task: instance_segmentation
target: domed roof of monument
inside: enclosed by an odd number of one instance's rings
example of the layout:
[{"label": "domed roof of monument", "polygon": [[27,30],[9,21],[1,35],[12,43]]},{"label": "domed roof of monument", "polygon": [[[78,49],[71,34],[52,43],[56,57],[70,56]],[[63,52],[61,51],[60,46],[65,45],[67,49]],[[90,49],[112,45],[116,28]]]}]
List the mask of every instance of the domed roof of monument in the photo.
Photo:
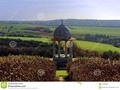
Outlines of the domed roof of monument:
[{"label": "domed roof of monument", "polygon": [[62,23],[62,24],[55,29],[54,34],[54,39],[57,40],[69,40],[71,37],[71,33],[70,29],[63,24],[63,20]]}]

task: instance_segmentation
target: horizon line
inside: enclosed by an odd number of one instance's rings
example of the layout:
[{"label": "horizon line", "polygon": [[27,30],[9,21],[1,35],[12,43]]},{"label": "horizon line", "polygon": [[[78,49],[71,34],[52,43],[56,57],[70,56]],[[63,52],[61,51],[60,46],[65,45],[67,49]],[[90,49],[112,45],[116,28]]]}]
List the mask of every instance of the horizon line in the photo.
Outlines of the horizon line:
[{"label": "horizon line", "polygon": [[44,20],[0,20],[0,21],[4,21],[8,22],[13,21],[24,21],[22,22],[27,21],[48,21],[61,20],[100,20],[98,21],[102,20],[100,21],[105,20],[103,21],[110,20],[117,20],[115,21],[119,20],[120,20],[120,19],[77,19],[73,18],[75,19],[71,18],[72,19],[68,18],[70,19],[56,19]]}]

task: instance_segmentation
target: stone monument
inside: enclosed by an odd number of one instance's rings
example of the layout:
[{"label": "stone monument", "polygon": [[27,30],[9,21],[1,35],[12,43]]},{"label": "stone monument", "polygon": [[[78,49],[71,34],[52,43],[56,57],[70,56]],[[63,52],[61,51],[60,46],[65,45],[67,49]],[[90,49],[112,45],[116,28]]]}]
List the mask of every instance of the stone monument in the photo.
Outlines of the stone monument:
[{"label": "stone monument", "polygon": [[[71,38],[71,32],[69,28],[63,24],[63,20],[61,24],[61,25],[56,28],[54,32],[53,43],[53,59],[56,63],[57,69],[62,70],[66,69],[66,66],[67,62],[71,61],[73,57],[73,51],[72,50],[73,42]],[[64,53],[61,52],[61,49],[64,48]],[[57,43],[57,47],[55,46]]]}]

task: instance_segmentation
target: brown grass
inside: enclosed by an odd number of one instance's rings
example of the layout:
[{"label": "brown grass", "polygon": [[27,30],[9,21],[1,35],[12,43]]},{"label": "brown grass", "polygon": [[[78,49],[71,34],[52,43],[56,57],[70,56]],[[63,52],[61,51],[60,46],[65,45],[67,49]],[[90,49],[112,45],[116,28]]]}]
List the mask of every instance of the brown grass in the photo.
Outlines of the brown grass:
[{"label": "brown grass", "polygon": [[67,70],[69,74],[69,77],[74,81],[120,81],[120,61],[116,61],[104,60],[100,58],[80,58],[75,61],[69,62],[67,66]]},{"label": "brown grass", "polygon": [[0,81],[53,81],[55,77],[56,71],[56,67],[54,62],[49,60],[48,58],[45,58],[37,56],[22,56],[18,55],[20,56],[15,56],[1,57],[0,60]]}]

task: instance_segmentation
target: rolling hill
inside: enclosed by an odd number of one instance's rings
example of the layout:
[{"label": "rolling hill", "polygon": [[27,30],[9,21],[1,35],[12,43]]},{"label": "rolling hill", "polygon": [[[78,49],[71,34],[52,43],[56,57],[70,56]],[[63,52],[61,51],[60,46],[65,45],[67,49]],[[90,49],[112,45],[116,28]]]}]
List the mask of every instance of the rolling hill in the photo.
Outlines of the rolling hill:
[{"label": "rolling hill", "polygon": [[[80,48],[86,50],[92,50],[97,51],[101,53],[105,51],[110,51],[108,50],[115,51],[116,51],[120,53],[120,48],[115,47],[111,45],[107,44],[98,43],[85,41],[83,41],[77,40],[73,42]],[[32,40],[35,41],[40,41],[44,42],[51,43],[51,40],[48,38],[38,38],[24,37],[12,37],[8,36],[10,37],[5,36],[7,37],[1,36],[0,37],[1,38],[5,38],[14,39],[18,39],[30,41]]]},{"label": "rolling hill", "polygon": [[[64,24],[68,26],[90,26],[97,27],[95,26],[100,27],[120,27],[120,20],[93,20],[79,19],[62,19],[64,20]],[[41,21],[0,21],[0,23],[4,24],[8,23],[6,24],[33,24],[44,25],[53,26],[60,25],[61,24],[61,20],[60,19],[58,20]]]},{"label": "rolling hill", "polygon": [[120,48],[118,48],[108,44],[97,43],[85,41],[81,41],[77,40],[78,41],[74,41],[74,42],[77,46],[78,47],[85,50],[90,50],[97,51],[102,53],[102,52],[111,50],[112,51],[116,51],[120,53]]}]

